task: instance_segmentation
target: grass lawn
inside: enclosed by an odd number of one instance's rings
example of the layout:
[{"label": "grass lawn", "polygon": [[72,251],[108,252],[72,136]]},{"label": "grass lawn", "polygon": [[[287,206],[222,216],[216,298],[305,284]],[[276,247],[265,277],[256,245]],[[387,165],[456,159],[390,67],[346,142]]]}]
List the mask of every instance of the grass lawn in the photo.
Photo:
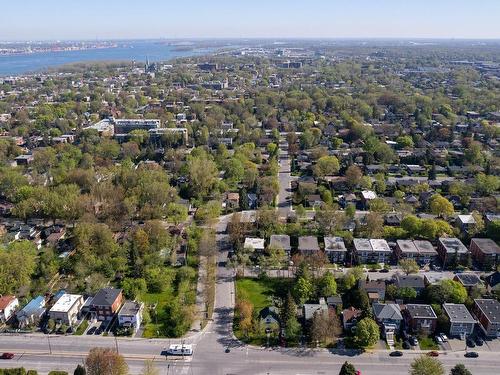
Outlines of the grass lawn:
[{"label": "grass lawn", "polygon": [[151,316],[151,322],[145,325],[143,337],[148,338],[161,337],[165,337],[163,330],[163,321],[165,318],[165,307],[169,301],[173,298],[172,290],[168,290],[161,293],[145,293],[141,295],[139,299],[147,305],[151,306],[156,304],[157,317]]},{"label": "grass lawn", "polygon": [[[292,281],[288,279],[274,278],[259,279],[255,278],[241,278],[236,280],[236,302],[245,299],[251,302],[254,307],[254,310],[257,314],[262,309],[268,306],[271,306],[271,300],[272,296],[285,296],[288,291]],[[234,333],[236,337],[245,342],[253,345],[257,345],[261,346],[266,344],[267,340],[266,335],[250,335],[250,337],[245,337],[243,333],[238,326],[238,317],[235,315],[234,328]],[[275,346],[276,342],[276,337],[271,337],[270,344]]]},{"label": "grass lawn", "polygon": [[420,349],[425,350],[439,350],[439,347],[435,341],[430,337],[424,337],[420,338],[421,337],[418,338],[419,342]]},{"label": "grass lawn", "polygon": [[83,335],[88,326],[88,321],[85,319],[79,326],[75,332],[75,335]]}]

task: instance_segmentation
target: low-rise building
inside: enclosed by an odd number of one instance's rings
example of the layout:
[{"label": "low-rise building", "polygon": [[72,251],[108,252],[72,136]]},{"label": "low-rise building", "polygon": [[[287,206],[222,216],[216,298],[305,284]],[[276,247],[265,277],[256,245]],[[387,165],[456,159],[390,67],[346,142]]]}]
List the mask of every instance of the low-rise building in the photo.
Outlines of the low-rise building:
[{"label": "low-rise building", "polygon": [[290,236],[286,235],[271,235],[269,245],[269,247],[283,249],[289,256],[291,251]]},{"label": "low-rise building", "polygon": [[16,318],[18,322],[19,327],[22,328],[32,325],[38,324],[44,315],[46,311],[45,306],[46,302],[44,296],[37,296],[36,298],[32,299],[29,303],[16,313]]},{"label": "low-rise building", "polygon": [[301,236],[298,240],[298,248],[299,252],[303,255],[312,255],[318,252],[320,249],[317,237],[313,236]]},{"label": "low-rise building", "polygon": [[378,263],[385,263],[389,261],[391,254],[391,250],[386,240],[382,239],[370,239],[370,243],[372,247],[373,253],[373,262]]},{"label": "low-rise building", "polygon": [[318,304],[304,304],[303,307],[303,316],[305,321],[311,320],[316,312],[319,312],[328,311],[328,306],[324,298],[321,298]]},{"label": "low-rise building", "polygon": [[142,320],[142,315],[144,304],[134,301],[125,301],[125,302],[118,313],[118,322],[120,327],[128,328],[132,329],[135,333],[139,328],[141,324]]},{"label": "low-rise building", "polygon": [[19,303],[18,298],[12,295],[6,295],[4,296],[0,296],[0,323],[4,323],[8,321],[14,314],[16,310],[19,306]]},{"label": "low-rise building", "polygon": [[341,314],[342,316],[343,327],[345,331],[351,330],[352,328],[356,326],[359,319],[361,318],[362,314],[362,310],[354,308],[355,307],[350,307],[348,308],[343,310]]},{"label": "low-rise building", "polygon": [[372,280],[360,279],[358,283],[359,283],[359,288],[366,291],[371,302],[383,302],[385,299],[386,284],[384,280]]},{"label": "low-rise building", "polygon": [[435,263],[437,258],[438,254],[433,245],[429,241],[425,240],[415,240],[413,242],[419,253],[418,260],[420,264],[427,264]]},{"label": "low-rise building", "polygon": [[441,237],[438,241],[438,252],[441,262],[445,268],[453,257],[457,256],[457,262],[465,262],[468,252],[468,250],[462,242],[457,238],[449,238]]},{"label": "low-rise building", "polygon": [[419,333],[430,334],[434,332],[436,328],[437,321],[437,317],[434,311],[430,305],[422,304],[407,304],[405,311],[405,318],[407,322],[413,333]]},{"label": "low-rise building", "polygon": [[77,321],[79,313],[84,303],[84,299],[82,295],[69,294],[65,293],[56,302],[49,311],[49,317],[58,323],[67,325],[71,326]]},{"label": "low-rise building", "polygon": [[375,319],[382,329],[382,333],[386,340],[389,345],[393,345],[395,335],[399,332],[403,318],[401,312],[400,306],[394,303],[388,304],[374,303],[372,306]]},{"label": "low-rise building", "polygon": [[265,246],[265,242],[264,239],[259,238],[247,237],[246,239],[245,237],[244,248],[246,249],[250,249],[258,251],[263,251]]},{"label": "low-rise building", "polygon": [[345,262],[346,255],[347,251],[344,241],[341,237],[324,237],[325,247],[325,252],[331,263],[341,263]]},{"label": "low-rise building", "polygon": [[500,259],[500,247],[497,243],[492,240],[488,238],[472,238],[470,245],[470,250],[473,258],[482,268],[487,270],[492,269],[496,269]]},{"label": "low-rise building", "polygon": [[406,275],[396,274],[394,277],[395,283],[398,289],[403,288],[411,288],[415,290],[419,294],[425,289],[425,285],[423,276],[417,275]]},{"label": "low-rise building", "polygon": [[99,290],[92,300],[91,305],[91,312],[95,314],[95,318],[100,321],[106,321],[112,319],[121,306],[123,301],[122,289],[108,288],[103,289]]},{"label": "low-rise building", "polygon": [[458,282],[462,285],[469,291],[473,288],[477,286],[482,286],[483,284],[482,280],[481,280],[477,274],[471,272],[467,272],[465,273],[458,273],[454,276],[453,280]]},{"label": "low-rise building", "polygon": [[481,328],[487,337],[500,338],[500,302],[492,299],[475,299],[473,308],[472,312],[477,319]]},{"label": "low-rise building", "polygon": [[442,305],[445,313],[448,317],[450,323],[450,327],[449,332],[450,336],[458,336],[462,337],[465,335],[471,335],[473,332],[475,327],[476,321],[467,309],[465,305],[461,304],[446,303]]},{"label": "low-rise building", "polygon": [[418,250],[414,244],[413,241],[409,240],[397,240],[397,245],[396,249],[397,255],[399,259],[411,259],[416,261],[418,260],[419,254]]}]

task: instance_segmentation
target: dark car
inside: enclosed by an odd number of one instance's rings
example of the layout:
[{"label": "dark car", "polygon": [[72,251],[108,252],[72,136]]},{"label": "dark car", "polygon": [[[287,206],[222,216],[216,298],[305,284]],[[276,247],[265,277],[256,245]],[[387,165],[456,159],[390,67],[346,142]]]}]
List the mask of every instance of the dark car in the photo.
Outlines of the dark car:
[{"label": "dark car", "polygon": [[381,273],[388,273],[389,271],[389,269],[384,268],[379,271]]},{"label": "dark car", "polygon": [[476,337],[475,340],[476,345],[478,346],[482,346],[484,344],[484,340],[482,338],[478,337]]},{"label": "dark car", "polygon": [[464,356],[468,358],[478,358],[479,356],[480,355],[476,352],[466,352]]},{"label": "dark car", "polygon": [[104,330],[102,328],[98,328],[97,330],[96,328],[95,335],[100,335],[102,334]]},{"label": "dark car", "polygon": [[431,351],[427,353],[428,356],[433,357],[437,357],[439,356],[439,352],[435,351]]},{"label": "dark car", "polygon": [[87,331],[87,335],[93,335],[97,329],[96,327],[92,327]]},{"label": "dark car", "polygon": [[404,341],[402,345],[403,349],[406,349],[407,350],[411,348],[411,346],[409,342],[408,341]]},{"label": "dark car", "polygon": [[476,346],[474,342],[471,338],[468,338],[466,341],[467,346],[473,348]]},{"label": "dark car", "polygon": [[403,353],[400,351],[394,351],[389,354],[392,357],[399,357],[403,356]]},{"label": "dark car", "polygon": [[416,337],[412,336],[411,338],[410,336],[410,342],[412,346],[416,346],[418,345],[418,341]]},{"label": "dark car", "polygon": [[0,357],[0,359],[7,359],[5,360],[12,359],[14,357],[14,353],[4,352],[6,353],[3,353]]}]

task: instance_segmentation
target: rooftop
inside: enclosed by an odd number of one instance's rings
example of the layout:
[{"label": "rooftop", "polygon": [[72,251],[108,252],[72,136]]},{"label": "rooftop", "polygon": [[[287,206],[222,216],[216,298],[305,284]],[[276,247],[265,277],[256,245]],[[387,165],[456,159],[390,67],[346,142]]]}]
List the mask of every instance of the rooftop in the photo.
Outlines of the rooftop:
[{"label": "rooftop", "polygon": [[80,295],[69,294],[65,293],[60,297],[50,310],[50,312],[68,312],[75,304],[78,300],[82,300],[82,296]]},{"label": "rooftop", "polygon": [[496,254],[500,255],[500,246],[498,246],[496,242],[495,243],[492,239],[486,238],[474,238],[470,241],[475,243],[476,245],[481,251],[482,252],[486,254]]},{"label": "rooftop", "polygon": [[487,318],[491,322],[496,323],[500,323],[500,302],[492,299],[475,299],[474,301],[477,306]]},{"label": "rooftop", "polygon": [[340,251],[344,252],[347,251],[343,238],[339,237],[324,237],[325,247],[325,251]]},{"label": "rooftop", "polygon": [[417,248],[411,240],[397,240],[397,244],[402,253],[418,253],[418,249]]},{"label": "rooftop", "polygon": [[290,236],[286,235],[271,235],[270,240],[269,246],[275,248],[280,248],[284,250],[289,250],[291,249],[290,240]]},{"label": "rooftop", "polygon": [[372,250],[372,246],[369,239],[361,238],[355,238],[353,241],[354,246],[357,251],[370,251]]},{"label": "rooftop", "polygon": [[382,239],[370,239],[370,243],[374,251],[392,252],[386,240]]},{"label": "rooftop", "polygon": [[120,310],[118,314],[120,316],[134,316],[141,310],[142,306],[143,305],[135,301],[125,301],[125,302]]},{"label": "rooftop", "polygon": [[109,288],[106,288],[99,290],[92,300],[92,305],[95,306],[111,306],[116,300],[122,291],[121,289]]},{"label": "rooftop", "polygon": [[0,296],[0,310],[2,310],[8,307],[12,302],[16,300],[16,297],[12,295],[6,295],[4,296]]},{"label": "rooftop", "polygon": [[317,237],[313,236],[301,236],[303,237],[299,237],[299,244],[298,246],[299,250],[319,250],[319,246],[318,242]]},{"label": "rooftop", "polygon": [[467,286],[474,286],[482,283],[481,279],[474,273],[457,273],[455,276],[462,285]]},{"label": "rooftop", "polygon": [[468,252],[468,250],[462,242],[457,238],[446,238],[442,237],[438,240],[445,249],[447,253],[452,254],[456,253],[460,254],[464,254]]},{"label": "rooftop", "polygon": [[434,311],[430,305],[422,304],[407,304],[406,308],[412,319],[413,318],[422,318],[437,319],[437,317]]},{"label": "rooftop", "polygon": [[422,254],[437,254],[437,253],[433,246],[429,241],[423,240],[414,240],[413,243],[421,255]]},{"label": "rooftop", "polygon": [[399,320],[403,319],[399,305],[393,303],[389,304],[373,303],[373,311],[375,316],[380,320],[386,319]]},{"label": "rooftop", "polygon": [[475,323],[475,320],[467,309],[464,304],[444,303],[443,307],[450,320],[451,323]]},{"label": "rooftop", "polygon": [[244,248],[250,248],[256,250],[263,250],[264,248],[264,239],[249,237],[247,237],[246,239],[245,237]]}]

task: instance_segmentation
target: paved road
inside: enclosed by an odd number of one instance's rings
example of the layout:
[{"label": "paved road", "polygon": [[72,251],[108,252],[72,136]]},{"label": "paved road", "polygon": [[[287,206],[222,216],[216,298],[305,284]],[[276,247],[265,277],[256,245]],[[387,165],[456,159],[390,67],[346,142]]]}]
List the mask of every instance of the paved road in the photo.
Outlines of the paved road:
[{"label": "paved road", "polygon": [[[405,353],[404,358],[390,358],[387,351],[379,351],[357,355],[350,353],[333,353],[323,350],[317,351],[306,349],[265,349],[253,348],[243,345],[233,337],[232,332],[234,297],[234,271],[223,267],[227,254],[221,250],[219,260],[215,309],[213,319],[202,332],[197,333],[183,340],[117,338],[96,336],[47,336],[41,334],[4,336],[0,336],[0,352],[14,352],[17,356],[12,360],[0,362],[0,367],[23,367],[38,370],[40,374],[45,374],[52,370],[63,370],[72,372],[78,363],[82,362],[91,347],[118,347],[119,352],[126,358],[131,374],[139,374],[143,368],[144,360],[152,359],[163,374],[190,375],[243,375],[286,374],[305,375],[334,374],[338,372],[343,362],[347,360],[353,363],[364,374],[376,375],[405,374],[408,370],[409,363],[418,353]],[[462,352],[443,354],[440,359],[448,369],[457,363],[465,363],[475,375],[496,374],[500,363],[497,353],[481,353],[481,359],[465,359]],[[172,343],[182,342],[194,344],[194,354],[192,358],[172,360],[161,355],[162,351]],[[217,241],[225,241],[226,235],[222,233],[230,217],[226,216],[221,218],[218,228]],[[230,353],[225,353],[225,348],[230,348]]]},{"label": "paved road", "polygon": [[292,198],[291,182],[296,178],[291,175],[291,164],[290,159],[288,155],[288,146],[285,141],[280,142],[281,151],[280,162],[280,166],[278,178],[279,182],[278,208],[280,219],[286,219],[289,213],[293,210],[291,196]]}]

